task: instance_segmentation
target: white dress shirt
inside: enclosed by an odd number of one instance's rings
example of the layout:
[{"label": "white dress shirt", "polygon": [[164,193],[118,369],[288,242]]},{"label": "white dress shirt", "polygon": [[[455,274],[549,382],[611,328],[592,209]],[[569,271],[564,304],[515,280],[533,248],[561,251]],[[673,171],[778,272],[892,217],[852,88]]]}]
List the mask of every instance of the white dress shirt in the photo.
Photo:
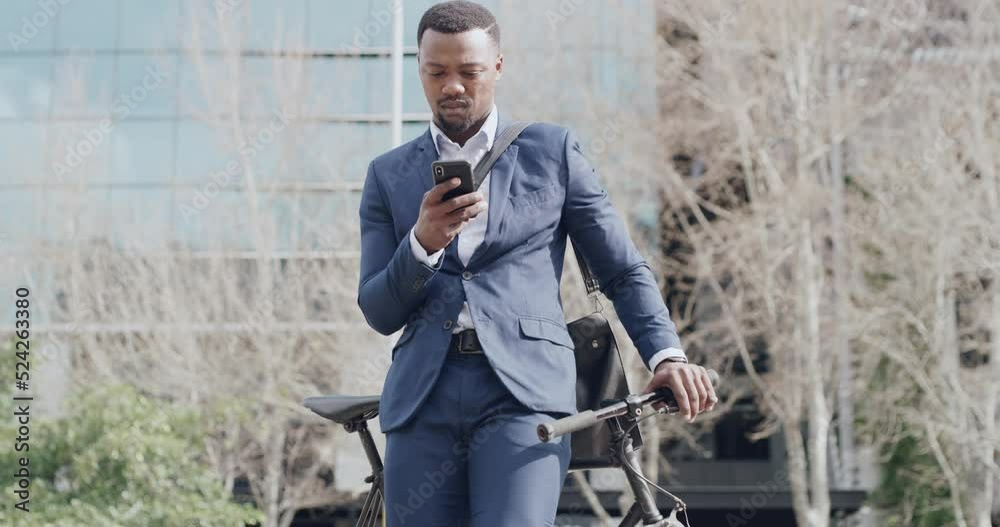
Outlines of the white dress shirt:
[{"label": "white dress shirt", "polygon": [[[445,135],[432,120],[430,126],[433,141],[441,161],[461,159],[468,161],[474,168],[493,145],[498,126],[497,109],[495,105],[478,133],[466,141],[465,146],[460,146]],[[488,215],[485,211],[469,221],[458,236],[457,253],[463,265],[467,265],[472,254],[483,241],[487,226]],[[416,238],[414,230],[410,229],[410,245],[415,258],[426,265],[432,267],[436,266],[446,249],[441,249],[429,255]],[[667,348],[656,353],[649,362],[650,371],[655,371],[655,367],[661,362],[669,358],[687,359],[684,352],[676,348]],[[454,334],[466,329],[474,329],[474,325],[467,302],[464,303],[453,329]],[[489,184],[491,171],[485,177],[479,188],[484,197],[484,201],[489,205]]]},{"label": "white dress shirt", "polygon": [[[439,155],[439,160],[445,161],[461,159],[468,161],[474,168],[488,151],[492,148],[498,124],[497,109],[494,105],[489,115],[477,134],[467,140],[464,146],[460,146],[445,135],[432,120],[430,124],[432,138]],[[485,235],[488,217],[487,211],[483,211],[467,223],[458,237],[458,255],[463,265],[467,265],[472,254],[483,241]],[[446,249],[440,249],[429,256],[416,238],[414,230],[410,230],[410,242],[412,251],[417,260],[431,267],[435,267]],[[467,302],[464,302],[453,329],[454,334],[466,329],[475,329]],[[489,204],[489,193],[490,171],[483,180],[478,190],[483,194],[485,203]]]}]

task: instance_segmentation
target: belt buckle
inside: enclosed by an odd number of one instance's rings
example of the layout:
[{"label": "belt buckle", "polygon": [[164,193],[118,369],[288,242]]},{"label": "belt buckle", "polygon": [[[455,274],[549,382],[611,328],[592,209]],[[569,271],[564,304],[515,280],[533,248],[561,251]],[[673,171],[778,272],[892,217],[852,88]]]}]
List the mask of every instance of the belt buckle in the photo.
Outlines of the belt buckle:
[{"label": "belt buckle", "polygon": [[474,331],[466,329],[458,333],[458,337],[457,348],[459,354],[478,354],[482,352],[479,350],[469,350],[463,349],[467,338],[475,335]]}]

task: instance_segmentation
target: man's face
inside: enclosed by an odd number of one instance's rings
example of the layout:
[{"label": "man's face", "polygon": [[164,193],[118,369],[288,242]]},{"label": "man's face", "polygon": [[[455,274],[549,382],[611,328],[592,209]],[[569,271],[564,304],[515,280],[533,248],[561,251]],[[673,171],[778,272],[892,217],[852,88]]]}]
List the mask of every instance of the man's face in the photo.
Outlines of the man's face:
[{"label": "man's face", "polygon": [[477,29],[455,34],[446,34],[429,29],[424,32],[418,53],[420,78],[436,124],[445,132],[459,134],[466,131],[477,121],[484,118],[492,108],[496,81],[500,78],[502,70],[502,58],[495,43],[485,30]]}]

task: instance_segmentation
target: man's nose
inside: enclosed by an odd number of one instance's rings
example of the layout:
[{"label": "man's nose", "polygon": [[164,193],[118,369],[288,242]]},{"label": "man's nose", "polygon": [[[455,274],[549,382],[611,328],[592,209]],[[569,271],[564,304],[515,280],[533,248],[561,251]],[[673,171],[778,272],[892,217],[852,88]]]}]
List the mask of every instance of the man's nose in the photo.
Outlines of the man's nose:
[{"label": "man's nose", "polygon": [[460,82],[456,81],[449,81],[444,84],[442,90],[443,94],[448,97],[453,97],[464,94],[464,86]]}]

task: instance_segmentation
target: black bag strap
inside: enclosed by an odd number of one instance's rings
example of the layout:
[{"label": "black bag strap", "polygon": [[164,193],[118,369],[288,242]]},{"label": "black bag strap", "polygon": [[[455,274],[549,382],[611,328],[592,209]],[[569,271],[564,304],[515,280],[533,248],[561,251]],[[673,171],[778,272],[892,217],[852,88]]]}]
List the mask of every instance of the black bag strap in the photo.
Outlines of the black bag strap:
[{"label": "black bag strap", "polygon": [[[495,163],[522,131],[533,123],[529,121],[515,121],[507,126],[496,138],[491,149],[476,166],[473,173],[474,188],[478,190],[482,182]],[[588,295],[592,295],[601,289],[599,283],[584,260],[575,243],[571,240],[572,248],[580,269]]]},{"label": "black bag strap", "polygon": [[515,121],[506,128],[495,138],[493,146],[490,151],[486,153],[475,168],[473,174],[474,188],[478,190],[482,182],[495,163],[523,130],[533,123],[528,121]]}]

